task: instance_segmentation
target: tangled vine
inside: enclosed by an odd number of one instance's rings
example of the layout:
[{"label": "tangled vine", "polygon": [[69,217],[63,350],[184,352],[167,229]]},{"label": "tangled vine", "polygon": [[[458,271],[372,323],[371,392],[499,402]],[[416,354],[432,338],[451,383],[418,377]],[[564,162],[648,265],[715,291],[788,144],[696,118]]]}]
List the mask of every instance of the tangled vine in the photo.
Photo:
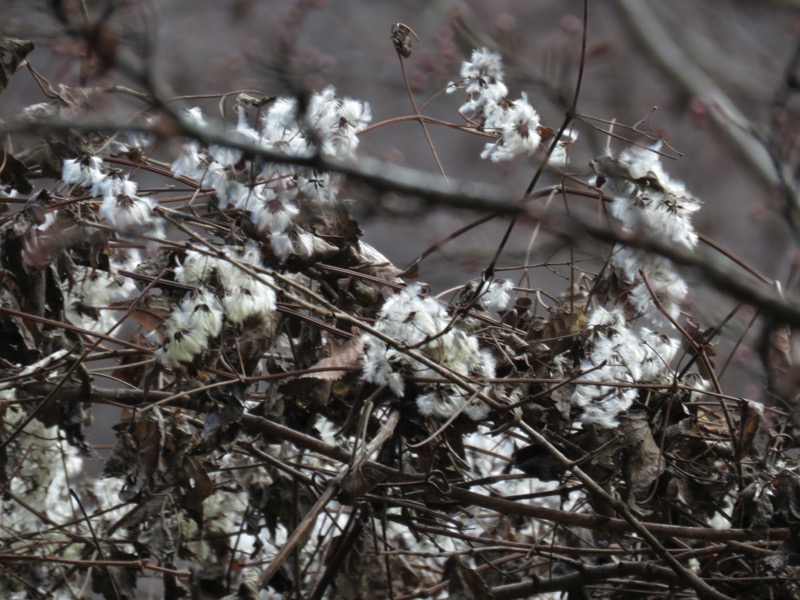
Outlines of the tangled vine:
[{"label": "tangled vine", "polygon": [[[81,598],[90,590],[107,598],[133,598],[144,588],[166,597],[293,598],[519,598],[585,591],[588,597],[797,597],[800,478],[795,467],[791,326],[800,325],[799,311],[737,262],[736,272],[694,258],[703,244],[691,221],[703,204],[663,166],[673,149],[657,139],[625,143],[576,168],[569,153],[580,142],[575,111],[580,84],[562,127],[546,127],[527,93],[512,98],[500,53],[477,47],[444,90],[464,99],[449,128],[485,139],[481,157],[491,162],[527,161],[537,173],[522,201],[488,196],[487,188],[403,180],[406,170],[377,170],[358,156],[359,140],[373,120],[368,102],[340,96],[332,86],[287,96],[239,92],[221,98],[228,119],[217,120],[195,107],[147,91],[122,90],[144,104],[124,123],[102,123],[91,117],[96,99],[121,90],[43,85],[52,94],[2,125],[14,143],[3,152],[0,238],[0,593],[9,598]],[[419,261],[401,269],[365,240],[351,210],[365,201],[380,206],[386,191],[409,194],[452,207],[534,220],[586,254],[567,263],[501,267],[502,241],[492,263],[453,291],[416,280]],[[686,268],[700,269],[719,289],[756,305],[770,318],[763,335],[772,404],[756,402],[721,389],[712,348],[720,328],[703,328],[686,312]],[[88,31],[63,11],[59,17],[107,63],[130,74],[134,69],[104,44],[102,21]],[[2,39],[4,81],[23,68],[38,80],[32,43]],[[113,447],[98,447],[89,426],[98,407],[115,414]],[[401,65],[412,57],[415,33],[398,23],[391,34]],[[538,269],[559,270],[568,284],[556,293],[536,287]],[[560,211],[553,199],[575,196],[593,202],[590,210]],[[422,116],[409,89],[416,119],[424,130],[443,123]],[[558,183],[538,184],[546,170]]]}]

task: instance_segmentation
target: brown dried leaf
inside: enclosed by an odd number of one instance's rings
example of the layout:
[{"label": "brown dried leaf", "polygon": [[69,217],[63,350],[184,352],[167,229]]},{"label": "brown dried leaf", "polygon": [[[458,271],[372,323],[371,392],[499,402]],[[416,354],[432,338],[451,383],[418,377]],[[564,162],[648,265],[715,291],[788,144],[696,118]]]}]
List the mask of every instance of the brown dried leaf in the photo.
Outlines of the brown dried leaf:
[{"label": "brown dried leaf", "polygon": [[741,413],[740,432],[736,452],[739,461],[752,454],[758,454],[755,442],[759,432],[768,430],[768,426],[765,422],[763,405],[757,403],[749,400],[742,400],[740,408]]},{"label": "brown dried leaf", "polygon": [[368,493],[378,485],[386,480],[386,474],[371,467],[363,465],[347,472],[343,478],[340,485],[340,492],[336,499],[341,503],[348,505],[353,504],[360,499],[363,495]]},{"label": "brown dried leaf", "polygon": [[[119,361],[120,367],[116,369],[112,372],[112,376],[122,381],[138,387],[150,368],[150,366],[147,362],[151,355],[144,353],[125,354]],[[148,343],[145,337],[138,332],[128,341],[146,347]],[[136,365],[131,367],[127,365]]]},{"label": "brown dried leaf", "polygon": [[[364,343],[361,334],[354,334],[347,342],[333,349],[330,356],[321,360],[310,368],[315,372],[310,372],[300,376],[303,378],[311,378],[329,381],[335,381],[340,379],[345,375],[346,371],[341,369],[351,369],[357,367],[363,354]],[[331,369],[326,372],[322,369]]]},{"label": "brown dried leaf", "polygon": [[[148,331],[153,331],[169,316],[170,312],[159,308],[147,306],[140,302],[128,315]],[[133,301],[123,301],[110,304],[110,307],[118,310],[127,311],[133,303]]]},{"label": "brown dried leaf", "polygon": [[[39,345],[35,337],[39,335],[38,329],[32,321],[23,319],[20,317],[3,315],[0,319],[0,335],[4,341],[0,346],[0,357],[10,360],[32,360],[37,354]],[[22,310],[13,291],[4,286],[0,290],[0,305],[18,311]]]},{"label": "brown dried leaf", "polygon": [[184,493],[181,503],[187,514],[199,524],[203,522],[203,501],[215,492],[215,484],[208,474],[199,458],[190,456],[183,462],[183,467],[178,474],[178,484],[182,489]]},{"label": "brown dried leaf", "polygon": [[551,357],[556,356],[574,347],[576,343],[576,337],[584,332],[588,324],[587,313],[576,304],[575,310],[564,309],[553,312],[547,322],[539,330],[538,323],[529,330],[527,338],[531,341],[540,339],[546,342]]},{"label": "brown dried leaf", "polygon": [[104,476],[124,476],[126,480],[124,487],[120,492],[120,499],[127,502],[137,497],[148,485],[158,467],[165,441],[165,431],[163,419],[158,411],[153,411],[154,417],[141,419],[137,422],[133,423],[127,428],[119,431],[117,441],[105,465]]},{"label": "brown dried leaf", "polygon": [[[131,567],[107,566],[106,567],[93,569],[92,574],[92,591],[97,594],[102,594],[107,600],[134,598],[138,596],[136,592],[139,569]],[[114,561],[138,561],[139,556],[121,551],[112,546],[107,552],[107,558]]]},{"label": "brown dried leaf", "polygon": [[0,93],[6,88],[10,79],[17,70],[26,57],[35,47],[33,43],[28,41],[10,38],[0,39]]},{"label": "brown dried leaf", "polygon": [[542,481],[560,481],[564,475],[566,469],[564,465],[550,454],[547,450],[537,445],[527,445],[515,451],[513,458],[513,466],[529,475]]},{"label": "brown dried leaf", "polygon": [[29,194],[33,191],[33,187],[26,176],[29,170],[23,163],[8,152],[3,152],[0,164],[0,182],[16,190],[20,193],[25,195]]},{"label": "brown dried leaf", "polygon": [[165,516],[158,519],[154,519],[148,526],[139,530],[136,539],[137,545],[143,548],[149,556],[153,556],[158,560],[160,564],[170,564],[174,562],[177,547],[176,538],[180,536],[180,527],[176,516],[169,517]]},{"label": "brown dried leaf", "polygon": [[206,415],[204,421],[202,439],[193,452],[202,453],[225,447],[233,442],[237,437],[240,430],[240,421],[245,408],[241,398],[234,394],[226,392],[212,393],[212,397],[216,400],[211,409]]},{"label": "brown dried leaf", "polygon": [[774,514],[774,510],[769,492],[760,482],[755,481],[741,491],[734,508],[734,522],[740,527],[763,533],[767,531]]},{"label": "brown dried leaf", "polygon": [[468,567],[464,558],[460,556],[450,556],[445,563],[444,574],[449,582],[448,590],[450,599],[463,600],[493,600],[495,597],[486,583],[476,571]]},{"label": "brown dried leaf", "polygon": [[778,476],[774,484],[775,494],[773,504],[776,523],[773,523],[778,526],[789,526],[800,522],[800,476],[787,470],[783,470]]},{"label": "brown dried leaf", "polygon": [[646,413],[639,411],[630,411],[621,422],[620,428],[624,439],[623,443],[626,453],[626,459],[623,466],[623,471],[631,493],[635,498],[641,500],[648,496],[652,486],[663,469],[663,461],[660,460],[661,452],[653,437]]}]

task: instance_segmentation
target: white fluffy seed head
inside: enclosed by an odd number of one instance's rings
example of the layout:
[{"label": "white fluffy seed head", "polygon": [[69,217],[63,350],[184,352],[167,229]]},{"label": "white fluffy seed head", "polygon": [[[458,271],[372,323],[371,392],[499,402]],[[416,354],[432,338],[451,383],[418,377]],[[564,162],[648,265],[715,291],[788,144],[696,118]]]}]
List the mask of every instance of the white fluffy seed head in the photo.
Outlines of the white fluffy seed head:
[{"label": "white fluffy seed head", "polygon": [[647,328],[636,330],[627,325],[622,309],[615,308],[610,311],[598,306],[588,318],[588,330],[592,333],[586,356],[580,366],[582,373],[578,379],[597,383],[582,383],[575,386],[571,403],[582,410],[582,422],[604,428],[617,427],[619,416],[629,409],[638,396],[637,384],[651,383],[671,375],[670,364],[680,346],[676,340]]},{"label": "white fluffy seed head", "polygon": [[[412,284],[386,300],[378,315],[374,328],[403,346],[411,346],[444,368],[461,376],[494,378],[495,374],[495,360],[490,352],[479,347],[478,339],[456,324],[450,327],[450,318],[443,305],[433,298],[423,295],[421,284]],[[379,338],[367,334],[365,338],[365,354],[362,365],[364,379],[377,384],[387,384],[396,395],[402,396],[405,391],[403,372],[425,377],[442,376]],[[452,416],[456,410],[475,420],[484,419],[490,410],[484,403],[475,399],[468,401],[463,391],[449,384],[425,384],[416,402],[421,414],[442,419]]]}]

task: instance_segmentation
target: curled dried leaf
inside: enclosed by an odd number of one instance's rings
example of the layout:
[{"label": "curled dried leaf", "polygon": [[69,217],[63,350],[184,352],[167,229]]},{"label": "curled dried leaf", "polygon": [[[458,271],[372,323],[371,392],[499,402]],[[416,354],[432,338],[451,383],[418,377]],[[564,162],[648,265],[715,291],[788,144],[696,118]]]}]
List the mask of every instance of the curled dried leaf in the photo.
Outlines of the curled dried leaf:
[{"label": "curled dried leaf", "polygon": [[310,367],[309,372],[305,373],[301,378],[310,378],[331,381],[335,381],[341,379],[346,374],[347,370],[352,369],[357,367],[364,352],[364,345],[362,336],[359,334],[355,334],[343,344],[333,349],[330,356],[323,359]]},{"label": "curled dried leaf", "polygon": [[0,39],[0,93],[6,88],[10,79],[30,52],[34,50],[35,47],[33,43],[29,41],[10,38]]}]

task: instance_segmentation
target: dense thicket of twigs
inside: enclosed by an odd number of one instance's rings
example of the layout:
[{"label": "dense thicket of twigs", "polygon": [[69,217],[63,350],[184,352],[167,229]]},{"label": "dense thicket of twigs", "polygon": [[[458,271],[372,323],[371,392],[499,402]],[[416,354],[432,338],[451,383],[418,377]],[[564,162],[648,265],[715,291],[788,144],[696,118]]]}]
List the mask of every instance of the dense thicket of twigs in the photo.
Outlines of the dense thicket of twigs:
[{"label": "dense thicket of twigs", "polygon": [[[661,166],[673,150],[650,139],[595,158],[590,180],[569,176],[580,82],[561,128],[542,125],[527,97],[509,98],[499,55],[477,48],[447,91],[467,95],[452,123],[417,120],[426,127],[446,125],[486,139],[483,159],[529,160],[536,174],[522,201],[489,196],[491,191],[355,160],[359,136],[371,119],[368,105],[327,88],[284,96],[248,92],[221,97],[227,124],[161,95],[146,68],[124,53],[115,19],[88,20],[56,2],[61,24],[87,43],[98,68],[124,72],[142,87],[75,88],[47,81],[37,73],[32,43],[0,39],[0,93],[11,76],[38,78],[46,97],[3,124],[6,140],[0,168],[0,595],[17,598],[133,598],[149,589],[166,598],[407,598],[644,597],[771,598],[798,597],[800,478],[794,467],[796,377],[791,327],[800,325],[800,311],[730,253],[706,252],[690,222],[701,203]],[[350,206],[367,200],[379,208],[386,190],[468,210],[533,219],[583,253],[565,264],[517,265],[513,280],[498,276],[504,240],[482,274],[448,295],[416,280],[416,263],[401,270],[363,240]],[[753,304],[766,316],[762,352],[774,405],[762,405],[720,388],[712,347],[721,329],[698,324],[683,310],[685,268],[699,270],[721,291]],[[86,430],[98,405],[114,407],[116,444],[98,451]],[[113,94],[129,95],[142,105],[124,120],[97,115]],[[413,55],[414,32],[398,23],[390,34],[401,63]],[[549,293],[536,287],[537,268],[565,274],[565,289]],[[595,206],[590,211],[557,209],[557,201],[579,196]],[[96,477],[85,470],[98,455],[104,468]],[[539,184],[544,169],[557,176],[555,186]]]}]

